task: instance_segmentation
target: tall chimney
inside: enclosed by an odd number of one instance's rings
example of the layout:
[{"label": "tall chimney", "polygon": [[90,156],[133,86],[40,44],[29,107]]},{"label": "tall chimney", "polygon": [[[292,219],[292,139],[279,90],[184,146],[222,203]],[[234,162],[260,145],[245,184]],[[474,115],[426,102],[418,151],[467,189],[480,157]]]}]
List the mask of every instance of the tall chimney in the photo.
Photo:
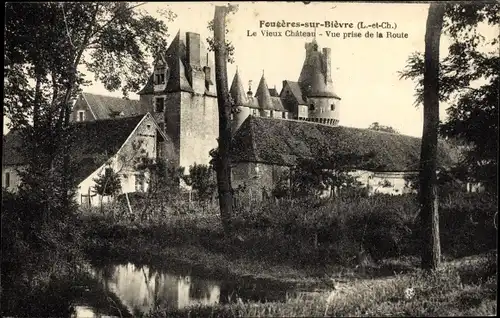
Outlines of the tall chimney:
[{"label": "tall chimney", "polygon": [[200,52],[201,48],[200,47],[200,35],[196,33],[191,32],[187,32],[186,37],[187,54],[188,64],[193,65],[200,66],[200,57],[201,59]]},{"label": "tall chimney", "polygon": [[331,48],[323,48],[323,60],[324,70],[325,82],[330,82],[332,81],[331,74]]}]

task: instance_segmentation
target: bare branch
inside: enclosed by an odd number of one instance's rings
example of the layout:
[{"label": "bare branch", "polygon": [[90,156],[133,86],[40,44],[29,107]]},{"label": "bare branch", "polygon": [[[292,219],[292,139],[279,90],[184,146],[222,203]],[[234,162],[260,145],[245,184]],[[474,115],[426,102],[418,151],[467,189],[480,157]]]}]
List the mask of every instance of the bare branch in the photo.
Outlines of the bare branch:
[{"label": "bare branch", "polygon": [[68,27],[66,16],[64,9],[64,3],[59,4],[61,5],[62,10],[64,19],[65,27],[69,41],[72,47],[75,48],[75,45],[74,45],[72,40],[71,37]]}]

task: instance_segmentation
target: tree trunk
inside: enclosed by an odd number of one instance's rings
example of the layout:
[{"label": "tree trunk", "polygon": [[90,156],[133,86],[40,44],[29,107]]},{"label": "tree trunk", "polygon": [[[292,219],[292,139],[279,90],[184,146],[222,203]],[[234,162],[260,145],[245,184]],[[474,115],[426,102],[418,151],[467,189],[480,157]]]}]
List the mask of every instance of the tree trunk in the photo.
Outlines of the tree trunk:
[{"label": "tree trunk", "polygon": [[232,201],[231,173],[230,158],[230,146],[232,137],[230,117],[231,107],[229,96],[227,73],[227,49],[225,43],[225,33],[226,29],[225,22],[227,12],[227,8],[223,6],[216,6],[214,20],[214,41],[215,67],[219,120],[219,128],[218,151],[216,162],[216,171],[221,219],[225,234],[229,235],[231,231]]},{"label": "tree trunk", "polygon": [[440,38],[443,25],[444,5],[436,3],[430,3],[426,29],[425,42],[424,87],[424,122],[421,148],[420,171],[420,204],[421,206],[420,217],[422,241],[421,262],[422,269],[436,269],[440,263],[440,249],[439,226],[437,180],[437,143],[439,119],[439,50]]}]

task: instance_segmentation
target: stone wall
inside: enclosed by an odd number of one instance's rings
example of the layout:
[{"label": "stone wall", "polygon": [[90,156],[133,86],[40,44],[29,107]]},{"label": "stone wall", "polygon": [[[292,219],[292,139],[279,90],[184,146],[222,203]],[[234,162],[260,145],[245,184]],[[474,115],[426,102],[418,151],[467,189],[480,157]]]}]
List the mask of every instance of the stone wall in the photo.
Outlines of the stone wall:
[{"label": "stone wall", "polygon": [[217,148],[218,128],[218,110],[216,97],[186,92],[180,92],[180,127],[179,136],[180,140],[179,147],[179,165],[186,168],[186,173],[189,167],[195,163],[207,165],[211,159],[209,154],[210,150]]},{"label": "stone wall", "polygon": [[[263,188],[270,195],[280,181],[283,176],[289,174],[289,168],[287,167],[257,163],[238,163],[232,169],[232,185],[235,189],[241,186],[246,186],[245,197],[251,196],[253,200],[261,200],[263,197]],[[405,178],[406,173],[400,172],[374,172],[358,170],[351,173],[365,187],[367,187],[369,195],[380,194],[400,195],[413,192],[410,186],[407,182]]]}]

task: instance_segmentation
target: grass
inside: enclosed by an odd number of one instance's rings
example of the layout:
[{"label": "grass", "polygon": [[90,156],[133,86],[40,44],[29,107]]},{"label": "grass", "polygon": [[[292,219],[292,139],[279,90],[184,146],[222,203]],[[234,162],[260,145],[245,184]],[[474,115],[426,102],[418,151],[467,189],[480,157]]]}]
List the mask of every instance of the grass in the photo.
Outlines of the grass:
[{"label": "grass", "polygon": [[[179,263],[209,274],[224,277],[252,277],[311,286],[324,284],[326,274],[341,271],[343,277],[378,277],[411,271],[417,265],[419,252],[417,208],[415,198],[410,196],[380,196],[350,200],[343,200],[315,207],[287,202],[257,206],[244,210],[237,210],[233,219],[234,235],[230,239],[224,236],[218,215],[211,213],[190,212],[176,213],[143,221],[99,215],[82,217],[81,225],[88,240],[87,249],[92,256],[132,259],[149,264],[157,259],[174,259]],[[497,207],[483,197],[463,197],[457,198],[446,198],[441,204],[441,233],[442,249],[446,258],[478,254],[496,248],[496,231],[489,217],[495,213]]]},{"label": "grass", "polygon": [[[495,203],[483,196],[463,196],[457,197],[445,197],[440,204],[441,239],[445,263],[440,271],[429,274],[418,270],[418,210],[413,197],[370,197],[313,207],[285,203],[258,206],[236,211],[233,222],[235,233],[231,239],[224,237],[217,214],[191,212],[173,213],[168,216],[139,222],[122,219],[89,216],[81,219],[85,235],[93,238],[87,247],[91,253],[106,259],[129,260],[158,268],[165,267],[163,260],[173,261],[200,274],[216,278],[265,282],[269,288],[288,289],[293,286],[298,292],[282,302],[238,302],[207,307],[193,307],[173,312],[157,310],[147,317],[249,317],[352,316],[437,316],[460,315],[492,315],[496,313],[496,260],[484,255],[485,251],[496,250],[496,230],[493,226],[492,217],[497,210]],[[410,288],[415,294],[410,299],[405,297],[405,291]],[[388,240],[392,245],[369,244]],[[482,257],[463,257],[483,253]],[[332,277],[337,287],[332,290]]]},{"label": "grass", "polygon": [[[308,317],[331,316],[474,316],[496,315],[496,294],[497,290],[496,269],[496,253],[492,255],[484,255],[458,261],[446,262],[440,270],[430,273],[416,271],[410,274],[398,275],[389,278],[379,279],[367,279],[355,280],[336,285],[335,289],[316,293],[304,293],[290,297],[284,302],[238,302],[231,304],[208,307],[192,307],[173,312],[159,310],[149,313],[147,317]],[[409,289],[413,293],[406,293]]]}]

